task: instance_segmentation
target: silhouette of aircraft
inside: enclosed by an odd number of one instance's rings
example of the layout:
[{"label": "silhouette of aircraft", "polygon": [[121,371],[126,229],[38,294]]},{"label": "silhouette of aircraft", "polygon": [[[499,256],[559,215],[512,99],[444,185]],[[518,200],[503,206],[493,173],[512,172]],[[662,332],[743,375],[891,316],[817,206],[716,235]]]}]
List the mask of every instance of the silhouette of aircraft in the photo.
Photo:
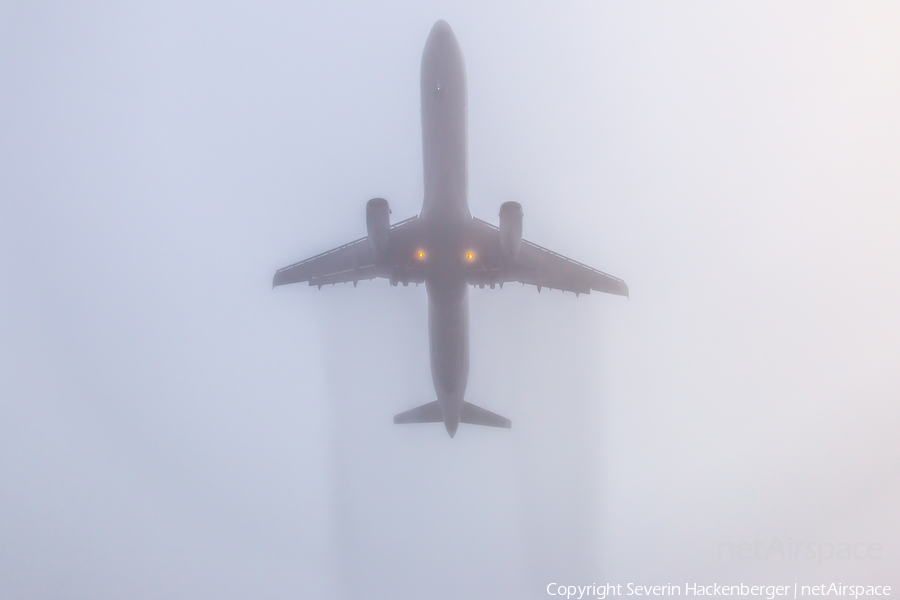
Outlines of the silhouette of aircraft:
[{"label": "silhouette of aircraft", "polygon": [[383,198],[370,199],[366,206],[367,236],[276,271],[272,287],[303,282],[316,286],[383,278],[394,284],[424,283],[427,291],[431,374],[438,399],[394,416],[394,424],[442,422],[452,439],[460,423],[511,428],[510,420],[464,400],[469,370],[469,328],[468,285],[492,288],[514,282],[578,294],[598,291],[628,297],[626,282],[522,239],[523,210],[518,202],[504,202],[500,207],[498,227],[471,216],[468,206],[467,139],[467,97],[465,68],[461,49],[449,25],[442,20],[435,23],[426,42],[421,67],[421,114],[423,137],[424,199],[421,214],[391,225],[389,203]]}]

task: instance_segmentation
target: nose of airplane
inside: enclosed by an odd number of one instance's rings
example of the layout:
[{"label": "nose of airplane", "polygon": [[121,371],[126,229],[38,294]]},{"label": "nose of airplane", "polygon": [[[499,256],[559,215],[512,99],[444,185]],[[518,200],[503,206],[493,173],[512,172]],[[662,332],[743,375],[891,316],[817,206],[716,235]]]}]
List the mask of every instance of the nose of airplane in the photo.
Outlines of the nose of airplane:
[{"label": "nose of airplane", "polygon": [[439,20],[434,24],[429,36],[429,41],[443,39],[454,39],[455,37],[451,28],[447,22],[443,20]]},{"label": "nose of airplane", "polygon": [[455,54],[459,52],[459,48],[457,40],[451,28],[447,22],[443,20],[439,20],[434,25],[430,33],[426,42],[426,55],[443,55],[449,52]]}]

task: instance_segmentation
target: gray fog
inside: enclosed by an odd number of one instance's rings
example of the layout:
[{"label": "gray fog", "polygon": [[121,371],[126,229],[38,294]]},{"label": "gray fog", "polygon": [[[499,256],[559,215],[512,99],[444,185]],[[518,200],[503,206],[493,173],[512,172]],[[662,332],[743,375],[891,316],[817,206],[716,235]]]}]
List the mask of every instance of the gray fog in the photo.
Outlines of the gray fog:
[{"label": "gray fog", "polygon": [[[0,598],[543,598],[549,584],[821,584],[900,585],[900,441],[900,6],[893,3],[438,3],[340,3],[102,2],[0,2]],[[437,18],[450,22],[465,56],[469,99],[469,207],[474,215],[496,224],[500,203],[514,199],[524,206],[524,238],[627,280],[632,298],[566,294],[517,285],[471,291],[471,371],[466,399],[512,419],[512,430],[463,426],[451,440],[441,424],[394,426],[393,414],[432,400],[424,286],[392,287],[384,279],[347,286],[270,288],[275,269],[365,235],[365,201],[387,197],[395,222],[420,212],[423,192],[418,73],[425,39]],[[838,556],[842,543],[858,554]]]}]

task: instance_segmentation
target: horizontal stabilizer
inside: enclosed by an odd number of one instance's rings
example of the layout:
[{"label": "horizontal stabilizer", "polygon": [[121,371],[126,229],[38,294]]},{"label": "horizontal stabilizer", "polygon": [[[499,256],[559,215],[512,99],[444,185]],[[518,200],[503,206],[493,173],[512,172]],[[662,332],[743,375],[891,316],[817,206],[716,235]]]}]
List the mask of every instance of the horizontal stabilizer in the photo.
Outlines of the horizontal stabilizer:
[{"label": "horizontal stabilizer", "polygon": [[511,421],[506,418],[470,403],[464,401],[461,408],[460,419],[461,423],[504,428],[511,428]]},{"label": "horizontal stabilizer", "polygon": [[439,422],[443,422],[443,418],[440,407],[436,400],[431,402],[398,414],[394,416],[394,424],[426,423]]}]

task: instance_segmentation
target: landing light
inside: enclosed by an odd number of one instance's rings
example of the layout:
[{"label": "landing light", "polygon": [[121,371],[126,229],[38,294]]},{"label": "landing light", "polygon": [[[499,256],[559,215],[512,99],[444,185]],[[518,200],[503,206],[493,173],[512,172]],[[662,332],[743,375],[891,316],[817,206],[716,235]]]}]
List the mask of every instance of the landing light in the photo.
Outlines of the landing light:
[{"label": "landing light", "polygon": [[471,252],[469,252],[466,256],[466,258],[470,261],[472,261],[474,258],[474,254]]},{"label": "landing light", "polygon": [[425,255],[424,251],[419,251],[417,255],[420,260],[424,259]]}]

